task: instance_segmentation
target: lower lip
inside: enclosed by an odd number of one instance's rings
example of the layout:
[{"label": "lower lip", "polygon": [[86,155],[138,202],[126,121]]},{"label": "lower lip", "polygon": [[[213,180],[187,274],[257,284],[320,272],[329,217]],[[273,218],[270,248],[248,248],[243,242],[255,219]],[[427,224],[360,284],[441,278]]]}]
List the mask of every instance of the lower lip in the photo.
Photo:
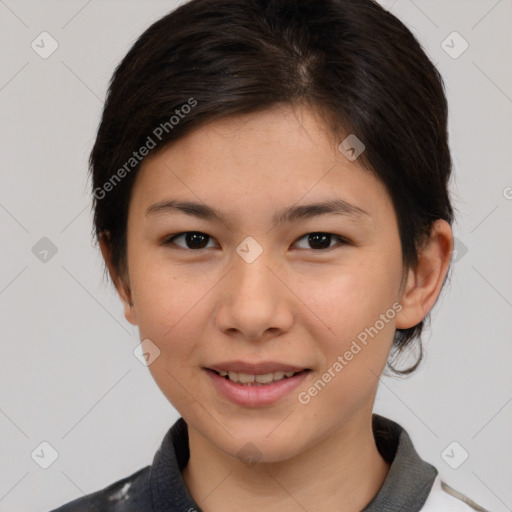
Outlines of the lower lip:
[{"label": "lower lip", "polygon": [[214,385],[219,392],[236,404],[243,406],[253,407],[271,405],[290,393],[301,384],[311,371],[303,371],[288,378],[284,378],[279,381],[263,385],[247,385],[235,383],[224,377],[209,369],[205,369],[212,380]]}]

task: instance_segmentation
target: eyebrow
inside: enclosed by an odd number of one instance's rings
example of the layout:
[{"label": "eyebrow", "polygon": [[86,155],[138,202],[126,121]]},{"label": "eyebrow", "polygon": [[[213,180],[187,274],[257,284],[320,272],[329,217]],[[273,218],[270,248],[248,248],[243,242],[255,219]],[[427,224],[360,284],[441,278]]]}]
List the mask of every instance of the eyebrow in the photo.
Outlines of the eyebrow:
[{"label": "eyebrow", "polygon": [[[273,224],[289,223],[324,215],[341,215],[349,217],[353,220],[358,221],[370,216],[368,212],[339,198],[310,204],[292,206],[284,209],[278,212],[272,217]],[[206,204],[189,201],[184,201],[168,199],[161,201],[150,206],[146,210],[146,215],[155,215],[159,214],[180,212],[207,220],[216,220],[228,224],[222,214]]]}]

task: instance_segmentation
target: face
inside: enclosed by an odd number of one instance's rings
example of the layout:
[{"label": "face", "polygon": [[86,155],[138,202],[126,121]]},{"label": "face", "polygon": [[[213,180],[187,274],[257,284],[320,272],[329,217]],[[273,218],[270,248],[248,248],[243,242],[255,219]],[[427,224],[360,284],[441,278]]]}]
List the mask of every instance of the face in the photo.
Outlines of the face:
[{"label": "face", "polygon": [[[125,306],[126,319],[139,327],[141,340],[149,339],[160,352],[149,368],[159,388],[192,428],[225,453],[235,456],[249,441],[257,447],[262,462],[284,461],[303,452],[353,422],[366,422],[372,408],[378,382],[392,344],[398,311],[403,270],[397,221],[387,189],[373,175],[345,157],[312,110],[288,106],[214,122],[196,130],[145,161],[135,182],[128,215],[127,255],[131,306]],[[206,370],[234,360],[250,363],[273,362],[308,370],[264,392],[264,386],[243,387]],[[318,210],[299,207],[336,200],[341,207],[335,212],[318,214]],[[198,203],[201,209],[172,207],[169,201]],[[295,216],[282,213],[295,207]]]}]

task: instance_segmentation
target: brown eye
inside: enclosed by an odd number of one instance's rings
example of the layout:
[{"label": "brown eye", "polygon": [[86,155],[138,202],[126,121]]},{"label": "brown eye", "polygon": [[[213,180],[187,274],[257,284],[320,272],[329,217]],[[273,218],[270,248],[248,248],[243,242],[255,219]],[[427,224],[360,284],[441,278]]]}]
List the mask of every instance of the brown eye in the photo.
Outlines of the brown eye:
[{"label": "brown eye", "polygon": [[[164,245],[168,245],[173,244],[185,249],[190,249],[197,250],[206,248],[208,241],[211,237],[205,233],[193,231],[185,232],[174,235],[164,241]],[[183,238],[185,242],[185,246],[175,243],[175,241],[182,238]]]},{"label": "brown eye", "polygon": [[333,238],[338,240],[340,245],[344,245],[348,243],[348,241],[341,237],[330,233],[314,232],[315,233],[310,233],[303,236],[299,240],[305,239],[309,245],[309,247],[301,247],[305,249],[322,250],[331,248],[336,246],[330,246]]}]

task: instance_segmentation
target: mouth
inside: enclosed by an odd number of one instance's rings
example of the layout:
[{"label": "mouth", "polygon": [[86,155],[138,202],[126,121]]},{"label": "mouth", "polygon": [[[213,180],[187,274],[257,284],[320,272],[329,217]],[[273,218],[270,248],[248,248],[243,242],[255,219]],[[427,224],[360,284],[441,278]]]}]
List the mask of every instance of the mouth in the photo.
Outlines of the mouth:
[{"label": "mouth", "polygon": [[293,378],[297,375],[312,371],[307,369],[296,371],[278,371],[261,374],[251,374],[247,373],[206,368],[207,371],[213,372],[226,380],[228,380],[233,383],[245,386],[263,386],[284,380]]},{"label": "mouth", "polygon": [[203,368],[209,377],[213,387],[219,395],[238,406],[247,407],[263,407],[272,405],[291,395],[293,391],[307,379],[312,371],[311,369],[280,370],[263,373],[254,373],[236,372],[232,370],[226,370],[215,368]]}]

